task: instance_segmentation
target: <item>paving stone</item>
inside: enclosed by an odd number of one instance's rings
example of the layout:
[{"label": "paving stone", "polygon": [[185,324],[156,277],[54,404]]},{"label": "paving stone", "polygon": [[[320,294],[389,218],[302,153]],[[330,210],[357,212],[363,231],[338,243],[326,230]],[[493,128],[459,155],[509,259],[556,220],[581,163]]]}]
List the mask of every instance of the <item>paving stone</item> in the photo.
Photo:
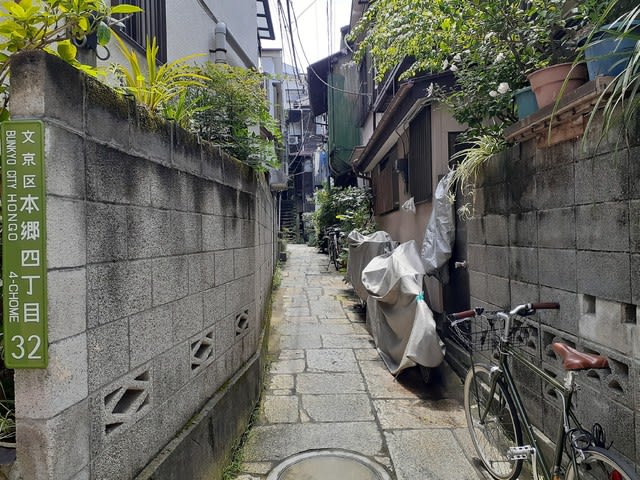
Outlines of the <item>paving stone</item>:
[{"label": "paving stone", "polygon": [[321,334],[329,334],[346,335],[353,334],[354,332],[351,324],[334,324],[328,325],[315,322],[317,323],[310,323],[296,324],[288,323],[275,328],[276,331],[283,335],[298,335]]},{"label": "paving stone", "polygon": [[280,461],[296,453],[311,449],[330,448],[346,449],[370,456],[380,453],[383,448],[383,439],[374,422],[350,422],[346,423],[321,423],[285,424],[261,426],[254,427],[244,450],[244,459],[249,462]]},{"label": "paving stone", "polygon": [[291,307],[285,308],[285,312],[284,310],[285,315],[290,316],[310,316],[310,309],[307,307],[295,306],[297,307]]},{"label": "paving stone", "polygon": [[286,374],[276,374],[269,376],[269,381],[268,386],[269,390],[294,389],[294,376]]},{"label": "paving stone", "polygon": [[458,400],[447,399],[439,400],[401,399],[397,400],[374,400],[374,406],[380,423],[383,429],[442,427],[450,428],[457,427],[466,427],[466,420],[463,407]]},{"label": "paving stone", "polygon": [[270,462],[246,462],[242,464],[241,470],[245,472],[249,472],[249,474],[265,475],[269,473],[275,466]]},{"label": "paving stone", "polygon": [[368,390],[373,398],[406,398],[413,399],[417,396],[410,390],[401,383],[396,380],[387,369],[383,362],[361,362],[360,366],[365,378]]},{"label": "paving stone", "polygon": [[308,371],[343,372],[359,371],[358,364],[356,361],[353,351],[349,349],[331,349],[313,350],[306,351]]},{"label": "paving stone", "polygon": [[[421,430],[397,430],[384,433],[397,476],[397,480],[439,480],[453,478],[457,480],[477,480],[482,478],[465,458],[460,445],[451,431],[447,429],[425,429]],[[456,477],[451,477],[454,470]]]},{"label": "paving stone", "polygon": [[280,352],[278,356],[279,360],[283,360],[304,359],[305,357],[305,351],[303,350],[284,350]]},{"label": "paving stone", "polygon": [[368,335],[342,335],[328,334],[326,335],[322,335],[322,343],[324,348],[365,348],[373,346],[373,339]]},{"label": "paving stone", "polygon": [[322,340],[320,335],[283,335],[280,339],[280,348],[284,350],[289,349],[296,349],[319,348],[323,347]]},{"label": "paving stone", "polygon": [[375,420],[369,397],[365,394],[336,394],[332,395],[302,395],[302,407],[312,421],[321,422],[367,421]]},{"label": "paving stone", "polygon": [[377,350],[373,348],[367,348],[365,349],[354,349],[354,353],[358,361],[382,361]]},{"label": "paving stone", "polygon": [[296,423],[299,419],[299,400],[297,396],[280,396],[266,395],[262,406],[264,415],[262,419],[265,423]]},{"label": "paving stone", "polygon": [[272,363],[270,368],[271,372],[276,374],[297,373],[305,371],[305,361],[302,359],[295,359],[293,360],[288,360],[276,361]]},{"label": "paving stone", "polygon": [[319,317],[317,321],[322,324],[328,325],[332,325],[351,324],[350,320],[347,317],[343,316],[344,317],[329,318]]},{"label": "paving stone", "polygon": [[296,376],[297,386],[297,392],[304,394],[328,394],[351,393],[360,393],[365,391],[365,385],[361,375],[354,373],[336,373],[332,374],[314,373],[304,373]]}]

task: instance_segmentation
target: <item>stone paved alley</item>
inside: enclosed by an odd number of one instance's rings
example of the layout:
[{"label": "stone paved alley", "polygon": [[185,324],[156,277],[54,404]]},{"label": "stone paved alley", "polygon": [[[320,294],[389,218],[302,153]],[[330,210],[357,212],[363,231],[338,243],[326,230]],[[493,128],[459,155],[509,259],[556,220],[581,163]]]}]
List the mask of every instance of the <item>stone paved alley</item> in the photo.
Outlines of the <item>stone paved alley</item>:
[{"label": "stone paved alley", "polygon": [[296,453],[312,449],[335,448],[358,452],[384,465],[393,478],[400,480],[437,479],[460,480],[485,478],[473,465],[474,450],[468,435],[462,403],[462,385],[457,376],[445,365],[435,372],[431,385],[425,385],[416,369],[408,369],[395,381],[380,358],[366,329],[364,317],[353,308],[358,303],[351,288],[329,263],[328,257],[305,245],[288,245],[288,261],[282,265],[282,283],[274,298],[269,354],[270,366],[259,416],[244,447],[244,462],[239,480],[264,479],[276,465]]}]

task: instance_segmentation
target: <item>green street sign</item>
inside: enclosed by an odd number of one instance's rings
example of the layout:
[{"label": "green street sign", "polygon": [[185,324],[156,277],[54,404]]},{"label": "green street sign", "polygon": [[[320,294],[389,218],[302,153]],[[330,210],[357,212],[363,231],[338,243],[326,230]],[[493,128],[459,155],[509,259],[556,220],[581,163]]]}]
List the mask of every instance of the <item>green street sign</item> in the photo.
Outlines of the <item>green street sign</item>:
[{"label": "green street sign", "polygon": [[41,121],[6,121],[1,125],[2,181],[2,253],[3,333],[5,365],[10,368],[47,368],[47,306],[46,223],[45,209],[46,203],[44,157],[44,128]]}]

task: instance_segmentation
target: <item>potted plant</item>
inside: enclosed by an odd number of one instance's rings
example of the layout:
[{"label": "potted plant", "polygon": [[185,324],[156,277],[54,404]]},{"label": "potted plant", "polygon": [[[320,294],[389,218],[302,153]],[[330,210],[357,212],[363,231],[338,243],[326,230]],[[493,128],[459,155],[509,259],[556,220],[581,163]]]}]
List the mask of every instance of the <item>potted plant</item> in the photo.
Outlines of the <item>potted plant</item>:
[{"label": "potted plant", "polygon": [[[636,116],[640,107],[638,92],[640,92],[640,42],[636,40],[633,47],[632,53],[626,61],[621,62],[619,66],[614,63],[611,67],[619,71],[597,99],[588,121],[586,131],[589,131],[596,116],[600,115],[599,110],[602,108],[603,126],[599,133],[600,140],[604,139],[613,125],[621,125],[621,136],[627,134],[630,127],[636,125]],[[622,14],[614,20],[615,32],[623,38],[636,38],[637,23],[640,18],[640,5],[636,4],[632,9]],[[620,13],[620,5],[629,6],[625,0],[610,0],[602,17],[604,23],[614,13]],[[596,25],[589,38],[590,42],[601,29],[601,25]],[[586,140],[582,144],[586,147]]]},{"label": "potted plant", "polygon": [[518,119],[521,120],[535,113],[539,109],[536,98],[531,86],[526,86],[519,89],[514,92],[514,100],[516,104]]},{"label": "potted plant", "polygon": [[587,26],[591,19],[600,8],[593,2],[584,2],[572,8],[567,2],[563,4],[550,2],[546,15],[540,15],[533,18],[533,22],[539,22],[544,31],[538,37],[539,58],[535,65],[536,69],[527,75],[538,104],[540,108],[554,103],[560,95],[573,90],[586,82],[588,78],[586,66],[582,63],[573,62],[577,55],[581,34]]},{"label": "potted plant", "polygon": [[597,76],[617,76],[625,69],[640,38],[640,19],[628,18],[622,17],[616,21],[606,24],[594,31],[588,40],[584,48],[584,54],[590,80],[594,80]]}]

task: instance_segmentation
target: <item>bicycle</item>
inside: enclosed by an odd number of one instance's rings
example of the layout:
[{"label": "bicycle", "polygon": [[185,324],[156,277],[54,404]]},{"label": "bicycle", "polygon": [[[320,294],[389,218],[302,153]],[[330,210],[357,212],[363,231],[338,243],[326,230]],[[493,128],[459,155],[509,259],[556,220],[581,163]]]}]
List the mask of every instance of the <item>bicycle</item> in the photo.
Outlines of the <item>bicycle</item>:
[{"label": "bicycle", "polygon": [[341,250],[340,241],[342,234],[341,230],[336,226],[328,227],[326,232],[328,245],[328,251],[331,264],[332,262],[335,267],[338,271],[341,265],[340,254]]},{"label": "bicycle", "polygon": [[[453,340],[468,351],[472,363],[464,381],[464,406],[467,423],[474,446],[484,466],[492,477],[499,480],[509,480],[517,478],[521,471],[524,460],[530,460],[533,479],[563,480],[639,480],[634,468],[617,454],[605,448],[604,432],[598,423],[591,431],[583,429],[572,409],[572,395],[576,390],[575,371],[608,368],[608,360],[604,357],[578,351],[564,343],[553,343],[552,348],[561,359],[566,372],[564,381],[559,381],[530,361],[518,347],[529,338],[528,318],[539,310],[560,308],[558,303],[528,303],[516,307],[510,311],[487,312],[482,308],[451,314],[447,318]],[[510,365],[514,360],[553,388],[560,396],[562,417],[555,440],[555,447],[552,464],[542,451],[513,377]],[[482,350],[493,352],[491,364],[473,363],[473,352]],[[563,463],[563,456],[566,452],[568,460]]]}]

